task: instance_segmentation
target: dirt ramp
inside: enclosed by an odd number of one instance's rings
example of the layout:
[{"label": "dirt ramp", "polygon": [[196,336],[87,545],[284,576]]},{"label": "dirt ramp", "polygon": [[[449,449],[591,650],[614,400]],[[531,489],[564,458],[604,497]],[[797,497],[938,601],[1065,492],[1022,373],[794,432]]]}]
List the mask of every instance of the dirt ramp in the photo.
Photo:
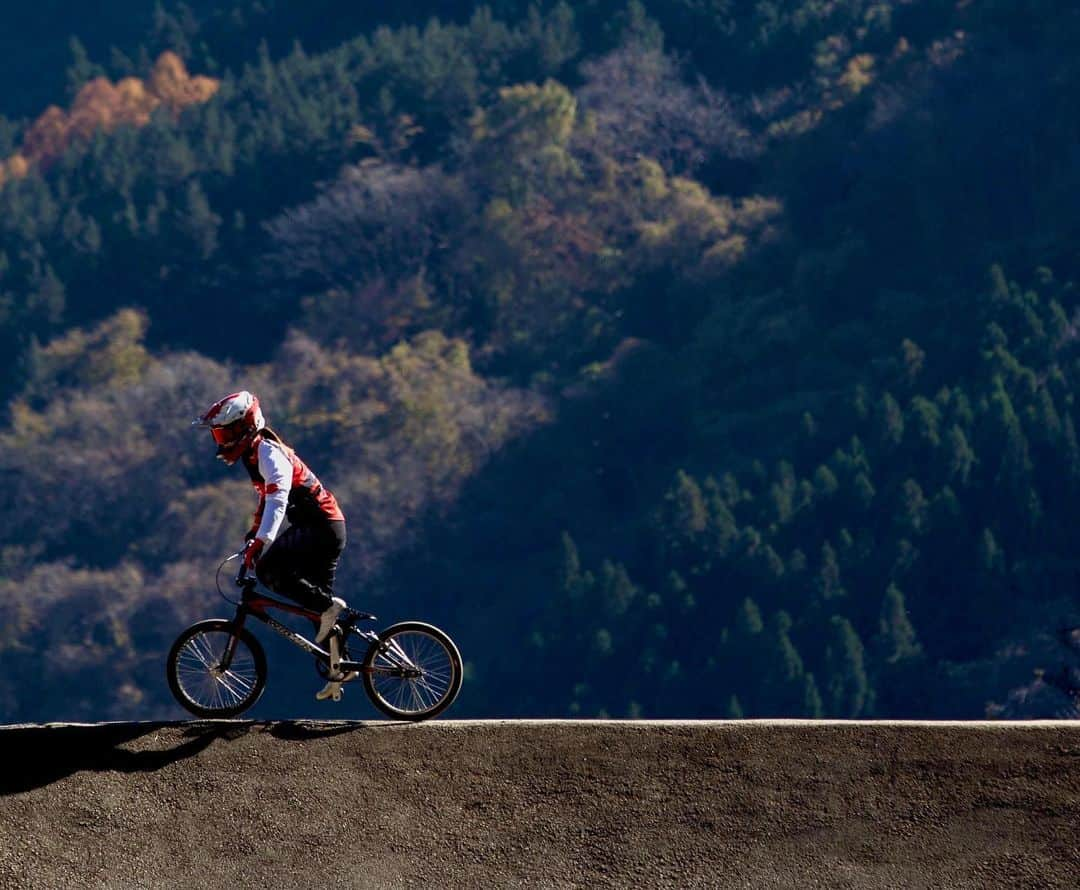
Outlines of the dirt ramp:
[{"label": "dirt ramp", "polygon": [[992,724],[537,722],[437,722],[415,726],[373,723],[228,722],[0,728],[0,888],[200,888],[591,887],[1070,888],[1080,887],[1080,724]]}]

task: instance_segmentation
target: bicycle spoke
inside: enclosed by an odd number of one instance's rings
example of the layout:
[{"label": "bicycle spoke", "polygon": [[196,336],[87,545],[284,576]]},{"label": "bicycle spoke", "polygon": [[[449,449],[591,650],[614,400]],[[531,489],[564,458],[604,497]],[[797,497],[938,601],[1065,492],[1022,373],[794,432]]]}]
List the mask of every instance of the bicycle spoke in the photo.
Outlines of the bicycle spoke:
[{"label": "bicycle spoke", "polygon": [[176,672],[179,685],[184,694],[197,706],[211,710],[230,709],[245,701],[256,688],[257,678],[254,660],[245,646],[236,647],[229,670],[220,671],[221,661],[233,638],[227,631],[207,631],[192,636],[178,654]]},{"label": "bicycle spoke", "polygon": [[206,668],[211,668],[216,660],[213,655],[210,648],[209,640],[205,640],[201,637],[194,637],[189,642],[189,650],[194,657]]},{"label": "bicycle spoke", "polygon": [[437,638],[422,630],[405,630],[383,641],[384,646],[372,662],[373,673],[368,677],[371,687],[377,696],[395,711],[405,715],[420,715],[437,707],[450,690],[455,674],[455,669],[450,653]]},{"label": "bicycle spoke", "polygon": [[235,700],[240,700],[249,692],[252,686],[252,682],[238,675],[234,671],[230,670],[218,678],[217,682],[219,687],[233,696]]}]

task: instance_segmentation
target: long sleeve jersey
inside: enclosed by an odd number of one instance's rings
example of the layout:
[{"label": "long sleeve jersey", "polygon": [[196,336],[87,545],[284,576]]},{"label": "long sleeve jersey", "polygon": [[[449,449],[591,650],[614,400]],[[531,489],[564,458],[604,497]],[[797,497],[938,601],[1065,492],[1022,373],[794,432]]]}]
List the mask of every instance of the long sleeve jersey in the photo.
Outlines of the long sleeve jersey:
[{"label": "long sleeve jersey", "polygon": [[245,458],[244,464],[259,495],[259,505],[255,515],[256,528],[254,534],[268,546],[278,537],[287,514],[291,522],[305,524],[326,521],[344,521],[344,517],[333,494],[325,488],[294,451],[279,442],[261,437],[251,455]]},{"label": "long sleeve jersey", "polygon": [[274,541],[280,532],[285,519],[293,477],[292,463],[282,447],[278,443],[265,439],[261,439],[258,446],[258,466],[259,474],[264,481],[264,488],[260,495],[259,513],[262,518],[255,536],[264,541],[267,546]]}]

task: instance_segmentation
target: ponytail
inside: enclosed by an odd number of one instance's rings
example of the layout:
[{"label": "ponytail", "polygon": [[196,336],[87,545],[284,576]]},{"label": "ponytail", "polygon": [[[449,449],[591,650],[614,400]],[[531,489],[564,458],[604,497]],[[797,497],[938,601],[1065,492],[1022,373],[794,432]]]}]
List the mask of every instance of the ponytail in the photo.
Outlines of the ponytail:
[{"label": "ponytail", "polygon": [[278,433],[268,426],[264,426],[260,432],[263,437],[275,442],[279,444],[289,451],[294,451],[281,437]]}]

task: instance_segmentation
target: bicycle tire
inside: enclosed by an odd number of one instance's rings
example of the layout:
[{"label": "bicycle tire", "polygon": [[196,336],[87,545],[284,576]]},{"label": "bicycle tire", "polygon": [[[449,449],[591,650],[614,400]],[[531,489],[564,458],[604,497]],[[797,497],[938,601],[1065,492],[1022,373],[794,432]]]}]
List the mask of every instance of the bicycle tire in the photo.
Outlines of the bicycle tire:
[{"label": "bicycle tire", "polygon": [[[461,656],[455,644],[445,632],[430,624],[418,621],[406,621],[395,624],[378,633],[378,641],[372,641],[362,663],[365,669],[362,675],[366,693],[377,709],[391,718],[417,722],[432,718],[446,710],[455,700],[461,688],[463,677]],[[395,676],[395,671],[403,667],[421,672],[418,677]]]},{"label": "bicycle tire", "polygon": [[[207,718],[227,718],[241,714],[256,703],[264,691],[267,677],[267,662],[261,645],[251,632],[244,627],[237,631],[232,622],[225,619],[208,619],[189,626],[173,643],[166,661],[166,671],[169,688],[180,705],[196,716]],[[232,636],[237,638],[237,646],[227,679],[215,672],[214,658],[219,659]]]}]

